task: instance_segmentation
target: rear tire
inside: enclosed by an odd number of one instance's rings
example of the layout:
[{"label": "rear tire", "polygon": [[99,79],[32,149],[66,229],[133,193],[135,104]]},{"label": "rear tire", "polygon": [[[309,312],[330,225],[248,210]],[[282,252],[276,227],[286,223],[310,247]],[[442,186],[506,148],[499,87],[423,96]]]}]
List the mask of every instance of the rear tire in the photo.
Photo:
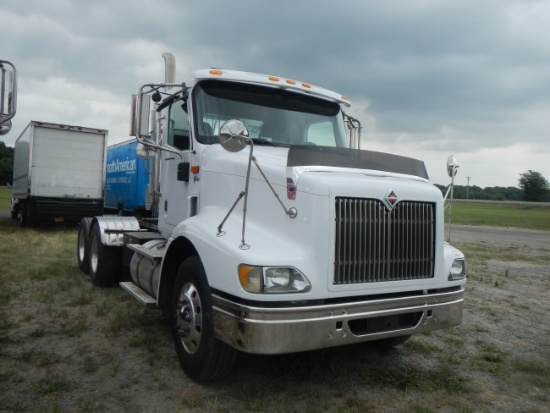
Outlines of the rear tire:
[{"label": "rear tire", "polygon": [[14,205],[12,200],[11,211],[11,219],[13,220],[17,220],[18,218],[19,207],[18,205]]},{"label": "rear tire", "polygon": [[101,231],[99,225],[95,224],[92,228],[90,237],[89,260],[89,274],[94,285],[101,287],[110,287],[114,285],[116,280],[116,276],[119,268],[120,260],[117,248],[102,244],[101,239]]},{"label": "rear tire", "polygon": [[79,224],[78,229],[77,254],[77,258],[79,267],[81,271],[85,274],[89,274],[89,269],[90,239],[90,230],[92,218],[83,218]]},{"label": "rear tire", "polygon": [[23,227],[27,227],[29,224],[28,214],[26,202],[22,201],[19,206],[19,218],[20,226]]},{"label": "rear tire", "polygon": [[197,256],[187,258],[181,265],[176,276],[171,310],[173,333],[176,350],[181,367],[190,378],[198,382],[213,381],[227,375],[232,369],[236,359],[237,351],[215,337],[210,289],[202,263]]}]

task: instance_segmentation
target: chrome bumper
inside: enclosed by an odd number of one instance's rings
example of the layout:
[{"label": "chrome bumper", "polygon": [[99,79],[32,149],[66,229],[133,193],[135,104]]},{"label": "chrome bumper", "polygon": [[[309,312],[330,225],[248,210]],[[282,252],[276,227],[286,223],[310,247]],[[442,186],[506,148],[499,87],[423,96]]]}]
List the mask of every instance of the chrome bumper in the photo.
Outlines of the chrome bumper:
[{"label": "chrome bumper", "polygon": [[340,304],[283,308],[265,308],[242,305],[213,294],[214,323],[216,335],[219,339],[244,352],[260,354],[279,354],[296,352],[375,340],[389,337],[413,334],[451,327],[461,323],[464,303],[464,288],[456,291],[415,296],[373,300]]}]

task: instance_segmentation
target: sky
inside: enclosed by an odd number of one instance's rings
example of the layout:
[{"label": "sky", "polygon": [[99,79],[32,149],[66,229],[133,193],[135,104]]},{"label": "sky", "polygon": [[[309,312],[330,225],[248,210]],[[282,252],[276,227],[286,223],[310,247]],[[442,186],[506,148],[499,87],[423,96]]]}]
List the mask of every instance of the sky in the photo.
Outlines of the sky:
[{"label": "sky", "polygon": [[518,185],[520,174],[532,169],[550,179],[550,0],[338,0],[282,0],[276,1],[252,0],[127,0],[2,0],[0,7],[0,58],[11,62],[18,68],[18,106],[11,133],[0,138],[11,147],[30,120],[108,129],[110,145],[129,139],[130,98],[144,83],[164,81],[164,52],[171,52],[176,57],[176,82],[189,81],[195,69],[214,67],[263,73],[294,79],[330,89],[349,97],[353,107],[345,111],[363,123],[361,148],[424,159],[432,182],[445,185],[450,182],[445,169],[448,156],[454,154],[460,163],[456,184],[485,187]]}]

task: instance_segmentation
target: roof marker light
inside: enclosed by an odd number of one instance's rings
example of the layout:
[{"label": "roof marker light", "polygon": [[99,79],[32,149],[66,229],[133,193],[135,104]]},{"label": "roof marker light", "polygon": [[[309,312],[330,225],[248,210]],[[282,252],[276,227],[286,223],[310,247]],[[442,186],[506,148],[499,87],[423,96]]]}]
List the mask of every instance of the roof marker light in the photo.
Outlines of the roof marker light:
[{"label": "roof marker light", "polygon": [[307,88],[311,88],[311,85],[310,85],[306,83],[302,83],[302,85],[301,83],[302,87]]},{"label": "roof marker light", "polygon": [[281,80],[278,78],[273,76],[269,76],[271,77],[268,77],[268,80],[275,82],[279,82]]},{"label": "roof marker light", "polygon": [[211,75],[220,76],[222,75],[222,71],[220,70],[213,70],[215,69],[209,71],[209,72]]},{"label": "roof marker light", "polygon": [[292,85],[296,85],[296,81],[288,79],[287,78],[286,83]]}]

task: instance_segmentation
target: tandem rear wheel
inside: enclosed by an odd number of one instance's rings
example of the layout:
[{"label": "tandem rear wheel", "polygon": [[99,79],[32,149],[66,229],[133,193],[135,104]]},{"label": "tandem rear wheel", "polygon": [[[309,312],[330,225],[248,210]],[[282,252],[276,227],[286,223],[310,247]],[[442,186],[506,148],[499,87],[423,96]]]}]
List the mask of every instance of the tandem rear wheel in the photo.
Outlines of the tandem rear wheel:
[{"label": "tandem rear wheel", "polygon": [[89,275],[89,264],[90,242],[90,230],[92,218],[83,218],[79,224],[78,228],[77,257],[78,265],[81,271],[85,274]]},{"label": "tandem rear wheel", "polygon": [[[89,241],[88,264],[88,270],[93,284],[100,287],[110,287],[114,285],[117,280],[117,276],[120,266],[121,260],[118,247],[104,245],[101,240],[101,231],[100,227],[97,223],[92,226]],[[81,252],[80,245],[80,236],[79,239],[77,254],[79,257]],[[85,260],[86,248],[83,247],[82,254],[82,259]],[[83,233],[82,243],[85,244],[85,237]]]}]

